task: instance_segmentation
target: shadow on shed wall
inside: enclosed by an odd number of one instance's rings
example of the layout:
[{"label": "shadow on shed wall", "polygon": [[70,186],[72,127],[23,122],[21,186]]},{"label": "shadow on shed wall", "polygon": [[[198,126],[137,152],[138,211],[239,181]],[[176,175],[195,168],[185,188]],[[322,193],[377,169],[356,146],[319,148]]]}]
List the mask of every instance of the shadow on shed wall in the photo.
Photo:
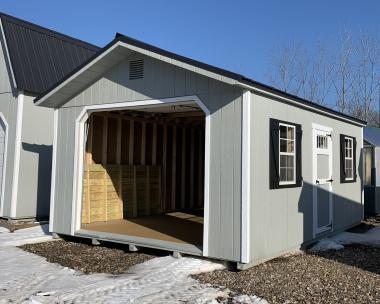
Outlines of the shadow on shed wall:
[{"label": "shadow on shed wall", "polygon": [[[36,177],[37,179],[37,185],[36,208],[36,218],[45,218],[49,216],[50,203],[51,181],[52,159],[52,146],[50,145],[33,144],[22,142],[22,148],[26,151],[37,154],[38,158],[38,169]],[[22,174],[22,171],[19,172]]]}]

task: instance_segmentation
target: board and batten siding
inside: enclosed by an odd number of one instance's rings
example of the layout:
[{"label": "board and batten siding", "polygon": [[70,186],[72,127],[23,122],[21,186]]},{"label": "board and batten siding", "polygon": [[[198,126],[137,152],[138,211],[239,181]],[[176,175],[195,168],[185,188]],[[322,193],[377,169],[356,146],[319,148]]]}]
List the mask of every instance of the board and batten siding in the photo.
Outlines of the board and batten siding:
[{"label": "board and batten siding", "polygon": [[[251,110],[252,120],[252,145],[251,190],[252,196],[251,207],[250,248],[251,262],[256,263],[300,247],[300,245],[313,239],[313,212],[312,131],[312,123],[332,128],[333,186],[333,223],[334,231],[343,230],[361,221],[363,207],[361,197],[361,158],[362,128],[345,122],[322,115],[276,100],[252,93],[252,106]],[[303,183],[302,187],[269,190],[269,164],[270,132],[269,124],[270,118],[273,118],[302,125],[302,169]],[[357,183],[340,183],[340,133],[356,137],[357,143]]]},{"label": "board and batten siding", "polygon": [[[234,261],[240,261],[241,233],[241,118],[243,90],[215,80],[156,59],[135,53],[108,71],[97,81],[59,108],[58,121],[58,133],[55,194],[54,223],[53,232],[65,234],[70,234],[72,207],[74,155],[75,121],[85,105],[91,105],[177,97],[184,96],[197,95],[209,110],[211,114],[211,142],[210,187],[209,256]],[[129,61],[133,59],[144,59],[144,78],[137,80],[129,80]]]},{"label": "board and batten siding", "polygon": [[45,218],[49,216],[50,194],[52,155],[53,133],[53,109],[40,107],[34,105],[34,97],[25,95],[23,101],[21,140],[20,155],[20,169],[17,199],[16,218],[30,217]]},{"label": "board and batten siding", "polygon": [[11,217],[11,206],[12,194],[13,176],[14,158],[16,133],[17,111],[18,104],[17,101],[17,93],[13,89],[11,81],[11,77],[8,71],[9,67],[7,66],[6,55],[4,48],[4,41],[2,36],[0,33],[0,110],[7,122],[8,126],[8,141],[6,144],[7,154],[5,162],[6,171],[2,179],[5,179],[4,190],[3,213],[4,217]]}]

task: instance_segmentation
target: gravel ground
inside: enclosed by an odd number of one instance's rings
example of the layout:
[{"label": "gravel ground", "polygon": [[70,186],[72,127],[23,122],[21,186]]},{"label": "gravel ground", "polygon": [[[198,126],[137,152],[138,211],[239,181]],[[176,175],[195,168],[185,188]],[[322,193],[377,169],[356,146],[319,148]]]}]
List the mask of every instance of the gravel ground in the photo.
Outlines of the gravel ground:
[{"label": "gravel ground", "polygon": [[244,271],[236,272],[231,272],[224,270],[193,276],[202,283],[208,283],[213,285],[226,287],[234,292],[244,294],[254,294],[265,299],[270,303],[380,303],[380,248],[365,246],[348,246],[343,250],[322,252],[315,254],[299,254],[291,256],[278,258]]},{"label": "gravel ground", "polygon": [[56,263],[69,268],[81,271],[85,273],[102,273],[119,274],[123,273],[129,268],[134,265],[142,263],[157,256],[157,252],[146,250],[143,252],[129,252],[127,246],[113,244],[108,247],[106,243],[99,246],[94,246],[85,240],[75,241],[77,240],[58,240],[48,242],[24,245],[19,247],[24,250],[46,258],[48,262]]}]

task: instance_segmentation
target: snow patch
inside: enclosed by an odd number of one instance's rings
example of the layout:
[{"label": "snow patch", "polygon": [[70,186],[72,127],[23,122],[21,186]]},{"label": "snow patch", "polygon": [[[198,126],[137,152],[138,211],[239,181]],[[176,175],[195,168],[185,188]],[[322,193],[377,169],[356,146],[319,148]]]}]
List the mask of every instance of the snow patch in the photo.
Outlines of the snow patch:
[{"label": "snow patch", "polygon": [[354,244],[369,245],[376,246],[380,246],[380,227],[376,227],[371,229],[364,233],[343,232],[335,236],[330,238],[324,239],[320,241],[309,250],[312,252],[331,250],[340,250],[344,248],[344,245]]},{"label": "snow patch", "polygon": [[235,302],[243,304],[267,304],[269,303],[265,300],[261,298],[254,295],[253,296],[243,295],[238,295],[240,296],[235,296],[233,299]]},{"label": "snow patch", "polygon": [[41,225],[28,228],[22,229],[17,230],[12,233],[0,233],[0,246],[20,246],[25,244],[41,242],[50,240],[53,238],[49,232],[49,228],[48,224],[45,225]]},{"label": "snow patch", "polygon": [[3,233],[9,233],[10,232],[9,229],[8,229],[4,227],[0,227],[0,234]]},{"label": "snow patch", "polygon": [[328,239],[324,239],[320,241],[309,250],[309,251],[313,252],[317,252],[331,250],[339,250],[344,249],[344,246],[340,244],[333,240]]},{"label": "snow patch", "polygon": [[[228,299],[230,295],[229,290],[202,284],[189,275],[224,269],[222,264],[208,260],[188,257],[176,258],[170,256],[155,258],[130,268],[126,273],[121,275],[97,274],[87,275],[69,268],[47,262],[45,258],[24,251],[13,246],[22,244],[51,239],[51,235],[48,232],[48,226],[44,225],[15,231],[14,233],[0,233],[0,303],[46,304],[51,303],[189,303],[201,304],[205,303],[217,303],[216,298]],[[254,296],[247,296],[240,299],[240,303],[266,304],[267,302]]]}]

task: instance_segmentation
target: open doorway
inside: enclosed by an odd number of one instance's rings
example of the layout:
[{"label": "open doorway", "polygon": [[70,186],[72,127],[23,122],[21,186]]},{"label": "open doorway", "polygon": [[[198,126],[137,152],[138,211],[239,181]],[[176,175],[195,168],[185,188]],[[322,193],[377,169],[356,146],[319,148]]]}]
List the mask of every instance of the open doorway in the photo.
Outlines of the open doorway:
[{"label": "open doorway", "polygon": [[205,132],[205,115],[195,102],[184,105],[166,105],[128,110],[117,110],[91,113],[86,124],[86,148],[84,157],[81,220],[81,229],[83,230],[183,244],[191,244],[201,249],[203,244]]}]

